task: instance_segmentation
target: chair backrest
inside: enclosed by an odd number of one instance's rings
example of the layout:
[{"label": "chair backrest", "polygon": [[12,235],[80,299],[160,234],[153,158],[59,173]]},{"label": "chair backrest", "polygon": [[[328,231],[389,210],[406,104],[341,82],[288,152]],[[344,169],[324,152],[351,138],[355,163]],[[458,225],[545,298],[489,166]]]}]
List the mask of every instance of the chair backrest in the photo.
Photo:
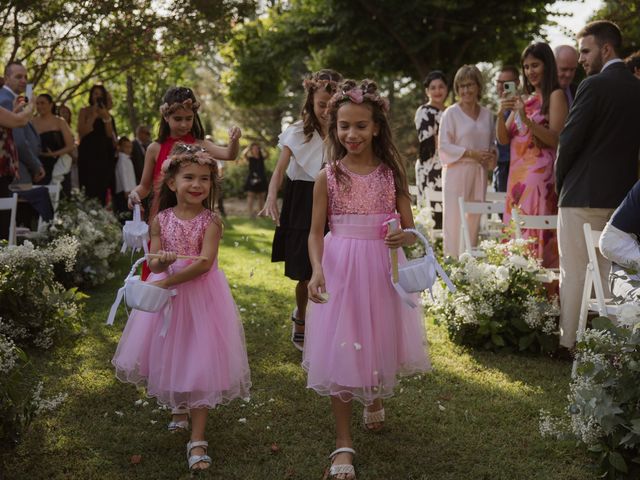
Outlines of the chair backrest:
[{"label": "chair backrest", "polygon": [[593,284],[600,314],[606,316],[607,311],[603,285],[600,273],[596,248],[598,248],[600,237],[602,233],[601,231],[593,231],[589,223],[585,223],[583,226],[584,235],[589,261],[587,266],[593,273]]},{"label": "chair backrest", "polygon": [[472,246],[469,228],[467,223],[466,214],[485,214],[504,213],[506,205],[505,202],[466,202],[463,197],[459,197],[458,200],[459,204],[461,228],[461,240],[463,244],[464,251],[471,252]]},{"label": "chair backrest", "polygon": [[522,234],[521,229],[535,229],[540,230],[557,229],[558,215],[521,215],[516,208],[512,209],[512,216],[515,226],[516,231],[515,234],[516,238],[522,238]]},{"label": "chair backrest", "polygon": [[16,245],[16,217],[18,201],[18,193],[13,193],[12,197],[0,198],[0,210],[11,210],[10,216],[9,233],[8,241],[9,245]]},{"label": "chair backrest", "polygon": [[441,203],[443,202],[443,192],[441,191],[437,191],[430,188],[426,188],[424,191],[425,199],[428,205],[430,202]]},{"label": "chair backrest", "polygon": [[506,202],[506,192],[501,192],[487,191],[485,195],[485,199],[486,201],[495,202]]}]

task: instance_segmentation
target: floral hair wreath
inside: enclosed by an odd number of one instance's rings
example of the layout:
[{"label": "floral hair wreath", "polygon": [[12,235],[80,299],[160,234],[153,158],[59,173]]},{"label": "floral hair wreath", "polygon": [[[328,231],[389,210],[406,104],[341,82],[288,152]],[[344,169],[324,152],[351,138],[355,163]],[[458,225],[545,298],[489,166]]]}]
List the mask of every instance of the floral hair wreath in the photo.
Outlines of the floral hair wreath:
[{"label": "floral hair wreath", "polygon": [[330,92],[334,92],[337,90],[338,82],[332,79],[332,74],[324,72],[319,74],[315,74],[304,79],[303,84],[305,91],[313,91],[324,90]]},{"label": "floral hair wreath", "polygon": [[200,103],[190,98],[188,98],[181,102],[175,102],[170,105],[166,102],[160,106],[160,111],[161,115],[165,117],[171,115],[176,111],[180,109],[190,110],[196,113],[200,106]]},{"label": "floral hair wreath", "polygon": [[343,89],[334,94],[330,101],[330,106],[337,107],[341,104],[348,101],[357,104],[361,104],[366,101],[378,105],[386,114],[389,110],[389,103],[387,99],[379,95],[375,90],[375,85],[367,82],[363,82],[360,87],[350,87],[350,85],[343,85]]},{"label": "floral hair wreath", "polygon": [[216,162],[206,149],[197,145],[185,144],[178,144],[183,151],[177,152],[167,157],[167,158],[163,163],[161,169],[162,173],[166,173],[171,166],[186,163],[197,163],[201,165],[208,165],[217,166]]}]

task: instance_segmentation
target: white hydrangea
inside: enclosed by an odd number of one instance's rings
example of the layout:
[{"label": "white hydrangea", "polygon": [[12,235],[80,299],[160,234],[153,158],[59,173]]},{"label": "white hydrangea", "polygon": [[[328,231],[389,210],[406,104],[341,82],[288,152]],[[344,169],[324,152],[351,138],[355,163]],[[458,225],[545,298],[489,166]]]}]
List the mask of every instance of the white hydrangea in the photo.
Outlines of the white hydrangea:
[{"label": "white hydrangea", "polygon": [[0,335],[0,374],[6,374],[10,372],[15,366],[18,360],[18,353],[17,348],[14,342],[9,338],[4,335]]},{"label": "white hydrangea", "polygon": [[66,399],[68,395],[67,393],[61,393],[53,397],[47,398],[42,398],[43,382],[38,382],[33,392],[31,403],[35,410],[35,414],[39,415],[45,412],[51,411],[59,407]]},{"label": "white hydrangea", "polygon": [[619,306],[617,312],[617,318],[619,325],[631,328],[635,327],[640,321],[640,305],[633,303],[627,303]]}]

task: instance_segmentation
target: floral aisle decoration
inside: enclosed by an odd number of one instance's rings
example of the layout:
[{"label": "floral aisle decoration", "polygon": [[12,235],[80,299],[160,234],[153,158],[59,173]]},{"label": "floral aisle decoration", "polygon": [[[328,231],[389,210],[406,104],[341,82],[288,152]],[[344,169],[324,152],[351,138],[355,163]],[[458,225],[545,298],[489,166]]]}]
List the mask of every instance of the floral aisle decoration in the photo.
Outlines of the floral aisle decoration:
[{"label": "floral aisle decoration", "polygon": [[575,377],[571,380],[566,415],[556,419],[543,410],[540,415],[540,431],[543,436],[560,438],[573,437],[597,456],[603,479],[640,479],[640,305],[627,304],[620,307],[617,326],[609,318],[601,317],[592,320],[592,329],[587,329],[578,340],[576,348],[577,368]]},{"label": "floral aisle decoration", "polygon": [[553,274],[542,267],[531,251],[529,240],[513,239],[507,242],[488,240],[480,244],[481,255],[476,258],[464,252],[458,261],[452,261],[444,268],[450,272],[450,278],[458,290],[453,293],[444,288],[436,289],[433,299],[427,292],[423,298],[438,323],[446,325],[451,340],[461,344],[495,350],[507,348],[512,350],[545,353],[555,351],[558,343],[558,306],[556,297],[550,298],[543,282],[552,280]]},{"label": "floral aisle decoration", "polygon": [[119,256],[119,251],[121,244],[121,225],[117,219],[112,213],[101,206],[97,200],[86,198],[81,191],[74,190],[70,199],[61,200],[56,216],[52,222],[48,225],[45,238],[41,239],[38,243],[45,245],[54,240],[63,236],[72,236],[78,239],[79,245],[74,269],[70,272],[58,269],[57,273],[62,282],[68,286],[89,287],[98,286],[114,276],[113,266]]},{"label": "floral aisle decoration", "polygon": [[8,246],[0,247],[0,333],[5,335],[21,347],[35,347],[41,349],[47,349],[53,345],[55,337],[79,328],[81,315],[81,301],[85,296],[73,288],[68,290],[56,280],[53,265],[60,265],[63,270],[72,271],[79,245],[75,237],[64,236],[53,240],[49,246],[37,248],[29,241],[20,246]]},{"label": "floral aisle decoration", "polygon": [[[433,209],[429,206],[425,206],[418,210],[414,206],[413,211],[415,229],[421,233],[429,240],[434,251],[438,252],[438,247],[437,243],[439,239],[435,238],[434,231],[435,225],[435,221],[433,217]],[[418,241],[412,245],[405,248],[405,253],[408,259],[422,258],[425,254],[424,245]]]}]

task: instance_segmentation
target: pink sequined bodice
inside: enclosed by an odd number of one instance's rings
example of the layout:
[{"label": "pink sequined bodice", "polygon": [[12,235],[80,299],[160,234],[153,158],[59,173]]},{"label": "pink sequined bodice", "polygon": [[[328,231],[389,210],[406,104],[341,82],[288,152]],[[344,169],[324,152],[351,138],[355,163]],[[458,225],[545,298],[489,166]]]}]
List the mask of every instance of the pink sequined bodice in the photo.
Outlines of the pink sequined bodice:
[{"label": "pink sequined bodice", "polygon": [[326,168],[328,189],[328,215],[357,214],[371,214],[392,213],[396,211],[396,199],[394,178],[392,170],[382,163],[372,172],[366,175],[360,175],[349,171],[343,165],[342,170],[348,177],[349,182],[338,183],[331,167]]},{"label": "pink sequined bodice", "polygon": [[157,217],[161,228],[162,250],[175,252],[180,255],[200,255],[201,251],[204,234],[206,229],[214,219],[215,214],[209,210],[205,209],[193,219],[187,220],[181,220],[175,214],[173,208],[169,208],[158,213]]}]

